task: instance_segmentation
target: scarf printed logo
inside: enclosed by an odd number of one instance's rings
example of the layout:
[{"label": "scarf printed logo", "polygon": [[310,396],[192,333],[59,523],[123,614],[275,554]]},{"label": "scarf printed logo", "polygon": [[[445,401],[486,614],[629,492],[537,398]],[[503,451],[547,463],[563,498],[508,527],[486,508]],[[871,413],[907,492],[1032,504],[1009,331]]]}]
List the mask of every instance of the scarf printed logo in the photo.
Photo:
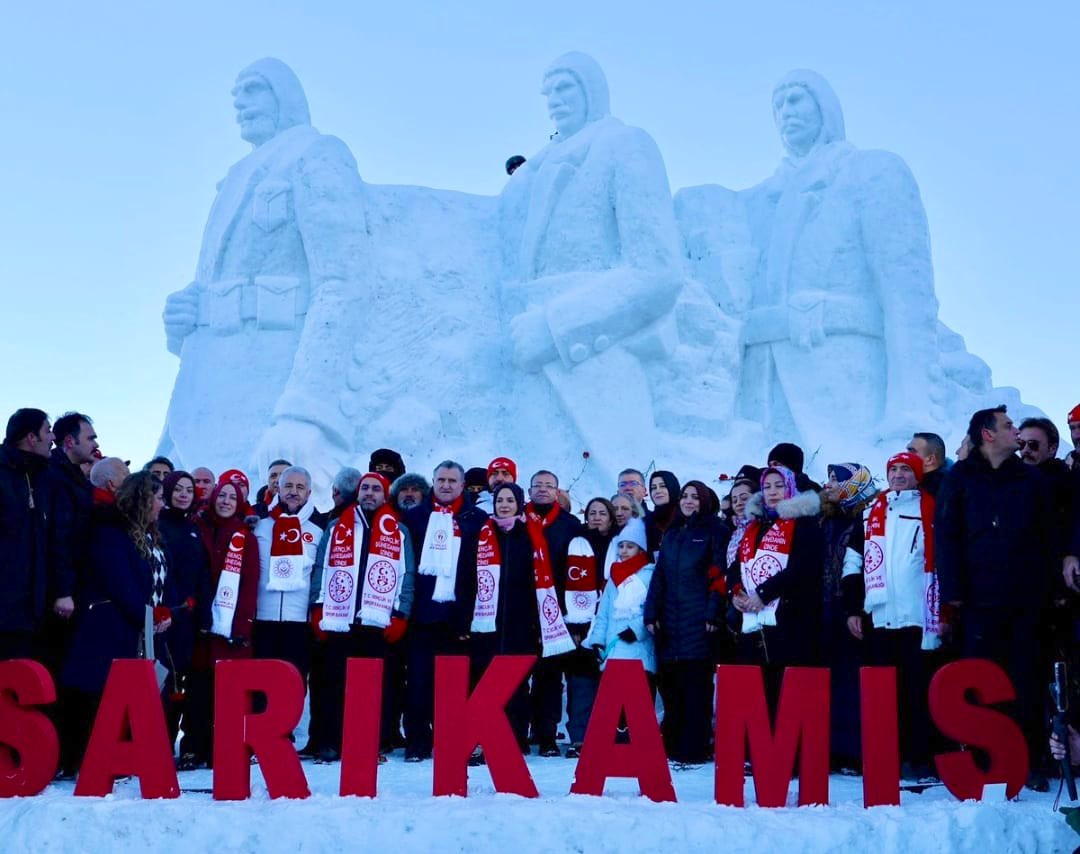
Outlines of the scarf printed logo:
[{"label": "scarf printed logo", "polygon": [[574,606],[579,609],[586,609],[592,606],[592,600],[590,596],[587,592],[577,591],[572,598]]},{"label": "scarf printed logo", "polygon": [[281,558],[274,563],[274,572],[277,577],[282,578],[288,577],[291,573],[292,569],[292,562],[287,558]]},{"label": "scarf printed logo", "polygon": [[884,559],[883,553],[879,544],[872,540],[866,542],[864,549],[865,551],[864,564],[866,573],[871,573],[875,572],[882,566]]},{"label": "scarf printed logo", "polygon": [[354,582],[350,573],[344,570],[339,569],[334,572],[328,582],[328,593],[332,600],[337,603],[341,603],[347,601],[352,595],[354,587]]},{"label": "scarf printed logo", "polygon": [[477,597],[478,601],[485,602],[491,601],[494,595],[495,587],[495,580],[493,575],[488,569],[480,569],[477,573]]},{"label": "scarf printed logo", "polygon": [[433,548],[438,549],[445,549],[447,546],[447,537],[446,532],[440,529],[441,530],[436,531],[433,540]]},{"label": "scarf printed logo", "polygon": [[228,587],[224,586],[218,591],[221,599],[230,600],[232,596],[232,590]]},{"label": "scarf printed logo", "polygon": [[783,568],[778,560],[772,556],[767,554],[761,556],[756,560],[752,564],[749,571],[751,580],[755,586],[762,584],[780,572]]},{"label": "scarf printed logo", "polygon": [[548,594],[543,601],[542,608],[543,617],[549,625],[554,624],[561,616],[561,612],[557,601],[554,596]]},{"label": "scarf printed logo", "polygon": [[926,603],[929,613],[936,616],[940,613],[939,608],[940,603],[939,596],[938,581],[935,576],[931,583],[927,586],[926,593]]},{"label": "scarf printed logo", "polygon": [[235,552],[239,552],[243,550],[245,542],[245,537],[244,533],[239,531],[232,534],[229,544],[229,551]]},{"label": "scarf printed logo", "polygon": [[381,594],[386,594],[394,590],[397,584],[397,574],[392,564],[385,560],[380,560],[373,563],[368,571],[367,579],[372,589]]},{"label": "scarf printed logo", "polygon": [[314,543],[314,537],[312,533],[308,532],[303,532],[303,541],[308,544]]}]

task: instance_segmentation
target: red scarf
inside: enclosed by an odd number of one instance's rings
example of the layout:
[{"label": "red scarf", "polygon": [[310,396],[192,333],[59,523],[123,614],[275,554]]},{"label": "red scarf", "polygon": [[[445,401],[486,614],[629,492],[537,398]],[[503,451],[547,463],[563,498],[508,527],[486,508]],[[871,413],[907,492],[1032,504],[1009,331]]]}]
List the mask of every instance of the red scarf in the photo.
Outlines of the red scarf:
[{"label": "red scarf", "polygon": [[612,565],[611,576],[611,580],[618,586],[629,577],[651,563],[650,555],[646,552],[641,552],[628,560],[616,562]]},{"label": "red scarf", "polygon": [[526,507],[526,526],[533,549],[534,586],[536,591],[543,652],[543,658],[575,650],[576,646],[567,629],[560,605],[555,593],[553,573],[547,541],[543,530],[558,517],[560,509],[557,504],[542,518],[531,501]]},{"label": "red scarf", "polygon": [[[756,592],[757,587],[787,568],[792,548],[796,519],[778,519],[762,535],[759,544],[758,537],[761,526],[760,520],[755,519],[747,527],[740,545],[739,554],[742,585],[746,590]],[[779,603],[778,597],[770,602],[758,613],[742,613],[742,632],[747,633],[769,626],[776,626],[776,613]]]}]

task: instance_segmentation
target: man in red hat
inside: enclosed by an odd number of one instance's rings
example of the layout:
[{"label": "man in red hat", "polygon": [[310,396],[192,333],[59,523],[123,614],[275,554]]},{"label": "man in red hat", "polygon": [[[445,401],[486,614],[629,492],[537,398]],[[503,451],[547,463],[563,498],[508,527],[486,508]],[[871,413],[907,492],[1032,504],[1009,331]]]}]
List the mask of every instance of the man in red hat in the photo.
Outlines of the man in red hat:
[{"label": "man in red hat", "polygon": [[516,483],[517,477],[517,470],[516,463],[508,457],[500,456],[493,459],[488,465],[486,470],[488,493],[477,496],[474,505],[489,514],[493,514],[492,495],[496,487],[505,483]]},{"label": "man in red hat", "polygon": [[1066,456],[1066,461],[1074,471],[1080,471],[1080,403],[1067,414],[1067,422],[1070,432],[1071,439],[1075,449]]}]

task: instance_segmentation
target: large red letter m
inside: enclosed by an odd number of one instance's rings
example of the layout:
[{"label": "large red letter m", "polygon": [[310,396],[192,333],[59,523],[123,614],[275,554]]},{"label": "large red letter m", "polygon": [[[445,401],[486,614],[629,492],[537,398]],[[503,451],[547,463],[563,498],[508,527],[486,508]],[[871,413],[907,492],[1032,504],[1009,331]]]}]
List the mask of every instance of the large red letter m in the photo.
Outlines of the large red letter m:
[{"label": "large red letter m", "polygon": [[827,804],[829,791],[829,670],[825,668],[786,668],[777,711],[775,731],[770,725],[761,669],[756,666],[721,665],[717,669],[717,692],[715,748],[715,801],[721,805],[744,806],[744,764],[748,749],[752,766],[757,804],[763,807],[784,807],[797,754],[799,759],[799,805]]}]

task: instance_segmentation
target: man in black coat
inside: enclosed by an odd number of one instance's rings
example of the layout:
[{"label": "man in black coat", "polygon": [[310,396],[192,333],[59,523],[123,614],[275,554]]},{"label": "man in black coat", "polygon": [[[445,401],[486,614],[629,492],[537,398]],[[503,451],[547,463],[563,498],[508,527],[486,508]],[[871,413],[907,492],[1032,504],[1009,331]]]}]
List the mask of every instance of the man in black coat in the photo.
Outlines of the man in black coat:
[{"label": "man in black coat", "polygon": [[27,408],[16,411],[9,419],[0,453],[0,660],[33,657],[35,634],[40,627],[45,608],[48,576],[47,534],[48,494],[46,471],[53,435],[47,414],[40,410]]},{"label": "man in black coat", "polygon": [[919,483],[919,490],[936,497],[947,473],[947,454],[944,441],[940,435],[930,432],[916,432],[908,444],[906,450],[919,456],[923,460],[924,474]]},{"label": "man in black coat", "polygon": [[56,446],[52,451],[47,472],[50,495],[49,558],[51,573],[48,597],[52,613],[46,615],[43,643],[46,649],[47,665],[55,676],[66,655],[71,636],[70,619],[75,609],[75,593],[88,546],[93,498],[93,487],[81,468],[82,464],[95,462],[98,447],[97,436],[89,417],[78,412],[68,412],[58,418],[53,428]]},{"label": "man in black coat", "polygon": [[[404,520],[417,550],[417,571],[408,639],[406,708],[405,713],[406,761],[417,762],[431,755],[433,740],[434,668],[436,655],[468,654],[467,642],[475,596],[477,540],[487,514],[464,500],[464,467],[448,459],[439,464],[434,471],[432,492],[420,505],[407,511]],[[452,516],[455,545],[450,543],[451,553],[457,549],[457,560],[449,570],[454,574],[451,584],[438,585],[433,556],[448,545],[434,534],[445,530],[442,526],[431,526],[431,518],[438,513]],[[429,542],[429,527],[434,532]]]},{"label": "man in black coat", "polygon": [[[559,756],[559,750],[556,744],[557,727],[562,717],[563,675],[565,670],[567,680],[568,710],[573,721],[571,742],[576,743],[583,741],[585,725],[594,700],[599,676],[594,654],[580,646],[590,626],[567,623],[567,628],[578,648],[573,652],[539,661],[533,671],[531,692],[533,736],[538,743],[540,756]],[[582,522],[559,506],[557,500],[559,482],[556,474],[542,469],[531,477],[526,514],[536,513],[542,521],[556,592],[564,614],[567,559],[570,542],[582,532]]]},{"label": "man in black coat", "polygon": [[[967,433],[973,449],[967,458],[953,465],[938,495],[935,522],[935,552],[941,601],[953,605],[960,625],[962,656],[988,658],[1000,664],[1011,677],[1016,691],[1016,714],[1032,751],[1032,766],[1037,768],[1046,743],[1041,686],[1050,678],[1038,668],[1038,627],[1056,577],[1054,524],[1049,491],[1044,477],[1035,466],[1025,465],[1017,455],[1018,431],[1003,406],[974,413]],[[1035,771],[1028,783],[1041,786],[1044,782]]]}]

